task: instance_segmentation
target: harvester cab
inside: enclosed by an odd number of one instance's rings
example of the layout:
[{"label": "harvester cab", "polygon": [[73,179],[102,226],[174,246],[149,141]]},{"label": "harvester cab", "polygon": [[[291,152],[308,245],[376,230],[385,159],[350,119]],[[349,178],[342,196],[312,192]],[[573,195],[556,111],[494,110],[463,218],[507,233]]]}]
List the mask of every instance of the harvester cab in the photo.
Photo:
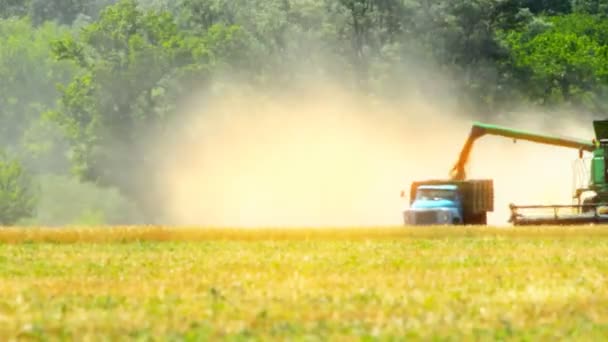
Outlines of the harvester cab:
[{"label": "harvester cab", "polygon": [[[608,160],[608,120],[593,121],[596,138],[590,140],[534,133],[505,127],[480,123],[474,123],[457,162],[451,171],[450,175],[452,180],[462,181],[466,179],[465,168],[475,141],[485,135],[495,135],[513,139],[514,141],[522,140],[574,149],[578,150],[578,157],[582,160],[585,152],[591,153],[590,167],[587,181],[585,185],[574,189],[573,199],[577,203],[566,205],[509,205],[512,213],[510,220],[514,225],[534,225],[547,224],[560,225],[608,222],[608,179],[608,164],[604,161]],[[527,210],[537,211],[535,214],[527,215],[521,213]],[[551,214],[546,214],[547,210],[551,211]]]},{"label": "harvester cab", "polygon": [[[602,172],[602,175],[598,174],[596,176],[593,183],[594,183],[600,192],[604,192],[606,185],[608,182],[608,165],[605,164],[605,161],[608,160],[608,120],[602,120],[600,121],[594,121],[594,129],[596,137],[594,141],[597,148],[594,154],[594,161],[597,168],[596,172]],[[602,185],[598,187],[597,185]]]}]

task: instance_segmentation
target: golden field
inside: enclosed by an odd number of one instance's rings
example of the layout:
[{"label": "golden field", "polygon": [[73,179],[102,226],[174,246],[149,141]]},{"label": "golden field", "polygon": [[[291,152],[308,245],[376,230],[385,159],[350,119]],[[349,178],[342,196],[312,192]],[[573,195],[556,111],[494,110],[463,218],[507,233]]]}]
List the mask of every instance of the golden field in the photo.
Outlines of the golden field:
[{"label": "golden field", "polygon": [[474,228],[244,229],[214,229],[147,227],[76,228],[0,228],[0,340],[188,340],[401,340],[405,339],[474,340],[604,340],[608,335],[608,227]]}]

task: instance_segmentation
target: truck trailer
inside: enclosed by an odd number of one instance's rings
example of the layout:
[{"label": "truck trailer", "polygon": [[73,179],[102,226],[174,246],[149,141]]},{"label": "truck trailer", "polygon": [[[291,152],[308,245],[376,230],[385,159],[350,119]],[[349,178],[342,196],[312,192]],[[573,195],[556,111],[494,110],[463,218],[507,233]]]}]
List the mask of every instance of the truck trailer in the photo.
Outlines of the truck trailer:
[{"label": "truck trailer", "polygon": [[[403,210],[403,220],[406,225],[487,225],[487,213],[494,211],[494,192],[492,180],[427,180],[425,181],[416,181],[411,184],[409,198],[409,207]],[[403,191],[401,197],[406,197]]]}]

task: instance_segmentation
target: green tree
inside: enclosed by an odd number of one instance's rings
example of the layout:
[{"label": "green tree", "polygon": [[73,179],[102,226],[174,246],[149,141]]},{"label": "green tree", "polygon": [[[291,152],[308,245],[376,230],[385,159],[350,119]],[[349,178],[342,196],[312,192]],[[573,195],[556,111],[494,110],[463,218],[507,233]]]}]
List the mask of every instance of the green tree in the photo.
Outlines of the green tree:
[{"label": "green tree", "polygon": [[599,17],[579,14],[546,18],[546,25],[539,29],[537,25],[529,25],[524,31],[513,31],[506,34],[506,41],[511,51],[512,61],[509,67],[514,71],[519,83],[531,100],[543,105],[550,106],[570,105],[593,112],[602,112],[608,109],[605,99],[608,81],[608,67],[606,63],[608,56],[608,24]]},{"label": "green tree", "polygon": [[32,178],[17,159],[11,158],[4,152],[0,151],[0,225],[5,226],[12,225],[22,219],[32,216],[36,203],[36,194],[33,187]]},{"label": "green tree", "polygon": [[0,0],[0,18],[4,18],[19,17],[26,15],[28,11],[28,2],[23,0]]},{"label": "green tree", "polygon": [[60,95],[56,85],[69,81],[75,72],[75,67],[70,63],[56,61],[51,51],[49,42],[68,34],[67,30],[52,23],[47,23],[38,27],[32,27],[27,18],[0,20],[0,80],[0,144],[6,149],[17,154],[34,171],[61,171],[67,162],[62,155],[65,151],[61,141],[61,136],[55,133],[55,127],[47,122],[43,122],[42,114],[55,107]]},{"label": "green tree", "polygon": [[537,14],[541,13],[553,15],[567,14],[572,12],[572,0],[522,0],[520,6],[522,8],[529,8],[533,13]]},{"label": "green tree", "polygon": [[18,221],[19,225],[37,225],[52,226],[75,225],[120,225],[141,223],[142,219],[132,202],[126,200],[115,188],[101,188],[92,183],[78,181],[72,177],[63,175],[43,175],[35,177],[34,181],[39,189],[36,208],[32,216]]},{"label": "green tree", "polygon": [[89,15],[93,14],[93,7],[101,3],[101,0],[94,1],[86,0],[55,0],[51,1],[45,0],[29,0],[28,14],[35,25],[39,25],[47,21],[55,21],[62,24],[71,25],[79,14]]},{"label": "green tree", "polygon": [[574,11],[578,13],[593,14],[598,14],[604,16],[608,14],[608,0],[573,0],[573,7]]},{"label": "green tree", "polygon": [[179,30],[173,16],[167,12],[145,11],[139,8],[136,1],[126,0],[105,9],[98,20],[82,29],[78,36],[64,39],[54,44],[54,51],[59,58],[73,61],[79,64],[82,71],[63,90],[60,109],[52,113],[51,118],[63,127],[72,147],[72,159],[74,170],[82,179],[106,186],[118,187],[128,198],[139,200],[147,214],[157,212],[151,186],[157,166],[154,152],[147,148],[152,137],[158,138],[172,132],[165,132],[164,126],[172,114],[179,97],[187,92],[192,85],[205,80],[210,76],[212,69],[225,67],[223,62],[231,55],[241,53],[239,28],[235,27],[212,26],[205,36],[188,35],[187,31]]},{"label": "green tree", "polygon": [[53,21],[61,24],[70,25],[81,15],[95,19],[103,8],[116,2],[116,0],[0,0],[0,18],[19,17],[29,17],[34,25],[40,25],[48,21]]}]

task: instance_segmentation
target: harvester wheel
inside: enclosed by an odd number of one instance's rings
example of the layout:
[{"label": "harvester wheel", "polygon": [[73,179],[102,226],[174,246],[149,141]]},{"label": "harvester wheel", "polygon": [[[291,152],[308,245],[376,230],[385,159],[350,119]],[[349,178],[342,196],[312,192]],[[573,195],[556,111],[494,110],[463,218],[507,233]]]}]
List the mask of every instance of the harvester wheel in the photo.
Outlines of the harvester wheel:
[{"label": "harvester wheel", "polygon": [[[596,196],[592,196],[594,197],[587,198],[584,200],[583,201],[583,205],[598,204],[598,197]],[[584,212],[582,213],[586,213],[594,211],[596,209],[593,207],[588,207],[590,208],[584,207],[582,211]]]}]

